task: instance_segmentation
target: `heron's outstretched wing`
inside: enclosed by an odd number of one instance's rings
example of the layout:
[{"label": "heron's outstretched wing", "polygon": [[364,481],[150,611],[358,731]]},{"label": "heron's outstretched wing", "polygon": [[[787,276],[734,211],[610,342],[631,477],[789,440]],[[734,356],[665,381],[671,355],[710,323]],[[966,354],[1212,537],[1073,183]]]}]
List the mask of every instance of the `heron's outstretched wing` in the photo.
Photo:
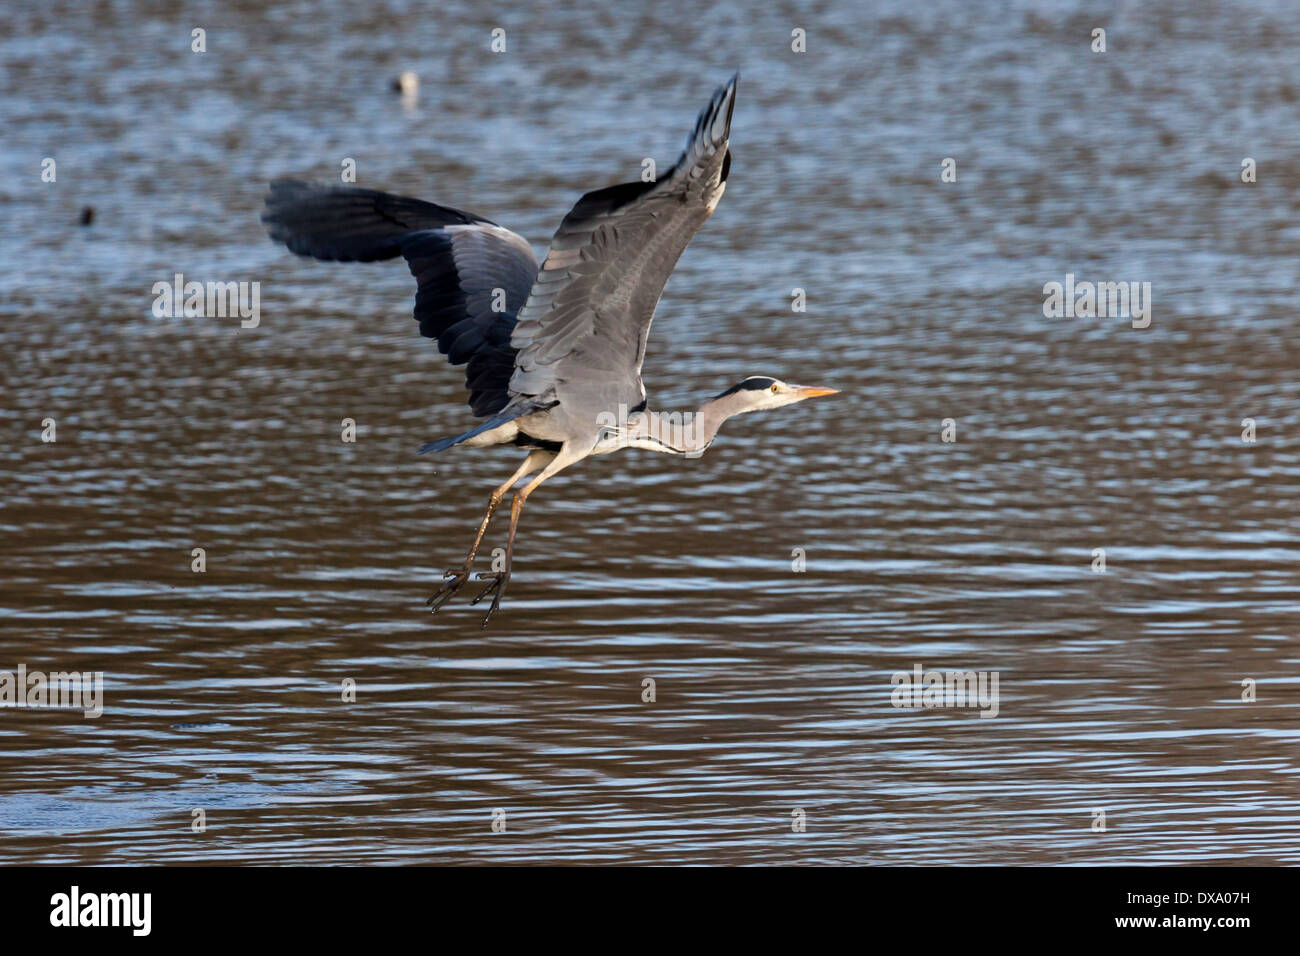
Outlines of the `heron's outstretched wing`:
[{"label": "heron's outstretched wing", "polygon": [[730,163],[728,144],[737,75],[717,90],[700,116],[677,164],[655,182],[634,182],[587,193],[563,220],[516,324],[510,344],[519,350],[509,388],[517,396],[540,396],[558,391],[562,405],[564,388],[580,381],[583,387],[609,395],[640,391],[640,372],[653,313],[668,278],[689,241],[710,216],[723,191]]},{"label": "heron's outstretched wing", "polygon": [[418,200],[355,187],[317,185],[294,181],[276,181],[270,187],[263,219],[272,238],[284,243],[292,252],[324,260],[368,262],[404,256],[418,284],[414,313],[422,335],[434,339],[453,364],[467,364],[466,376],[472,411],[481,418],[499,413],[511,399],[507,385],[514,370],[515,350],[509,343],[518,315],[539,270],[531,246],[518,234],[472,214]]}]

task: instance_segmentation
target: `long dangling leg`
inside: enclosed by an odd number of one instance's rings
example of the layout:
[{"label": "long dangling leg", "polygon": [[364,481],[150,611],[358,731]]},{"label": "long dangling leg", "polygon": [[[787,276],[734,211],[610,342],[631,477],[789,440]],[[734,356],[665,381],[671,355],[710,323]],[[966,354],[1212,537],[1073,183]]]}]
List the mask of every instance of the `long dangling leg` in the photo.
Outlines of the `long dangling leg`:
[{"label": "long dangling leg", "polygon": [[478,529],[474,542],[462,567],[449,569],[444,575],[444,580],[439,590],[426,602],[434,613],[456,594],[469,578],[477,551],[493,516],[503,498],[519,479],[543,467],[555,458],[555,454],[548,451],[537,450],[531,452],[516,471],[492,493],[487,510]]},{"label": "long dangling leg", "polygon": [[491,593],[494,597],[480,627],[485,628],[493,613],[498,609],[510,578],[514,543],[521,512],[527,499],[540,484],[566,467],[587,456],[591,452],[589,447],[579,452],[574,450],[567,442],[544,469],[513,497],[504,572],[479,572],[479,580],[489,580],[489,584],[469,603],[474,606]]}]

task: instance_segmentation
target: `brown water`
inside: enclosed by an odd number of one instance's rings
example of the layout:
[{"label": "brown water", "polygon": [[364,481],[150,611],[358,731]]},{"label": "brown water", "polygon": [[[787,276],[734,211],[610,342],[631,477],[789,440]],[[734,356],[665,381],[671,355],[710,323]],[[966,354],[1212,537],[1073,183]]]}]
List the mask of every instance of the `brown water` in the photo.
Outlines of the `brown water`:
[{"label": "brown water", "polygon": [[[1294,307],[1300,242],[1300,20],[1290,4],[997,5],[825,3],[803,13],[627,2],[580,13],[558,3],[491,15],[472,3],[208,8],[17,6],[0,41],[0,410],[0,669],[103,670],[104,716],[0,709],[0,861],[85,862],[1295,863],[1300,860],[1300,356]],[[463,598],[431,617],[423,601],[467,547],[489,490],[517,464],[517,452],[465,450],[420,459],[418,445],[469,425],[460,377],[413,328],[412,281],[401,264],[339,267],[299,260],[266,240],[256,219],[267,180],[287,174],[327,180],[352,156],[362,184],[465,206],[543,243],[581,191],[636,176],[645,155],[670,163],[710,89],[740,65],[728,196],[685,256],[661,303],[644,374],[656,407],[688,407],[752,372],[842,388],[843,395],[731,422],[701,461],[626,451],[566,471],[529,501],[509,597],[486,632]],[[891,707],[891,674],[915,667],[998,673],[999,715]],[[1043,317],[1043,284],[1065,278],[1152,282],[1152,321]],[[153,282],[261,281],[261,321],[153,318]],[[405,109],[387,83],[408,67],[424,78],[419,104]],[[1087,49],[1093,26],[1108,28],[1107,54]],[[207,28],[207,54],[190,53],[191,26]],[[1258,160],[1258,183],[1237,181],[1244,156]],[[507,53],[487,51],[494,26],[507,29]],[[39,181],[42,157],[57,158],[57,183]],[[789,51],[792,28],[808,30],[808,53]],[[359,423],[357,443],[340,441],[341,419]],[[793,288],[807,290],[807,313],[790,312]],[[956,420],[957,442],[939,441],[943,418]],[[207,572],[189,570],[194,547],[206,549]],[[57,421],[57,443],[41,442],[43,418]],[[950,155],[959,181],[939,182]]]}]

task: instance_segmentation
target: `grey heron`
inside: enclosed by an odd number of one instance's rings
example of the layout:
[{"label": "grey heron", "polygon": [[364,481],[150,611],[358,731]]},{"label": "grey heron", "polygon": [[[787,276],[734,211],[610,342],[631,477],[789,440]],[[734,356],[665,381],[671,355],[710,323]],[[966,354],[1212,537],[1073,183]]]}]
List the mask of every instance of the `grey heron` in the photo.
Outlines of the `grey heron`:
[{"label": "grey heron", "polygon": [[513,495],[503,570],[479,573],[487,583],[471,604],[492,596],[483,627],[498,608],[510,579],[516,533],[524,503],[542,483],[582,459],[629,446],[696,458],[710,445],[724,420],[741,413],[779,407],[837,391],[830,388],[792,385],[770,376],[752,376],[707,400],[693,415],[649,410],[641,370],[653,314],[667,280],[687,244],[713,212],[724,191],[730,167],[729,135],[738,74],[714,93],[697,120],[677,163],[661,177],[603,188],[584,195],[563,220],[540,267],[526,239],[482,217],[432,203],[360,188],[279,181],[272,183],[262,218],[271,237],[298,254],[330,261],[372,261],[403,257],[418,283],[414,313],[421,335],[434,339],[453,365],[465,365],[471,411],[484,421],[464,433],[423,445],[421,453],[463,446],[512,445],[528,450],[521,465],[493,492],[465,562],[445,572],[440,589],[426,602],[436,612],[470,579],[476,555],[498,506],[520,479],[536,475]]}]

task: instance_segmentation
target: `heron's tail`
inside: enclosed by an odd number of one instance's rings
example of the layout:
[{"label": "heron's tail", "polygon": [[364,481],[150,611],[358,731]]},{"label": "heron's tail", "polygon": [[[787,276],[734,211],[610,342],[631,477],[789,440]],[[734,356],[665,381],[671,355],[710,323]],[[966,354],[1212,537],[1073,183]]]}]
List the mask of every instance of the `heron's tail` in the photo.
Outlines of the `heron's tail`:
[{"label": "heron's tail", "polygon": [[495,415],[487,419],[468,432],[458,435],[423,444],[419,450],[419,454],[425,454],[429,452],[440,452],[531,413],[553,407],[558,403],[557,401],[541,402],[527,400],[514,403]]}]

